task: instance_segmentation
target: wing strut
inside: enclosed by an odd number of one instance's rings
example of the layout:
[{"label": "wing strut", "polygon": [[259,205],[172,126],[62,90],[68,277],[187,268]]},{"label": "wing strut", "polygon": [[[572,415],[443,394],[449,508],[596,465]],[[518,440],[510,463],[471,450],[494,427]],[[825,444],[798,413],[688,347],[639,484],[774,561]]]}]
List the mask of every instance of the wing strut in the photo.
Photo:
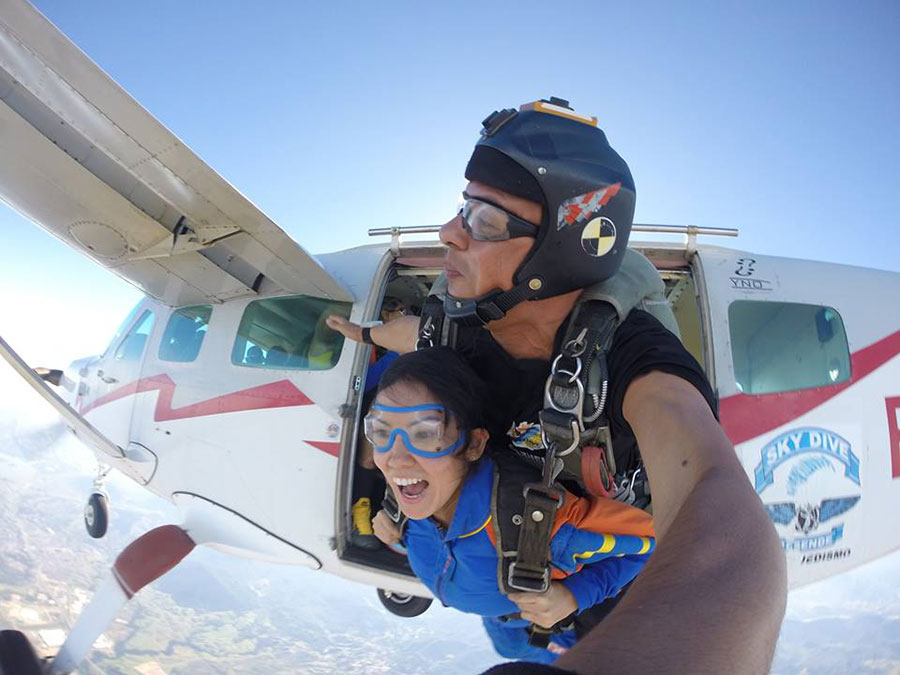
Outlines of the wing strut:
[{"label": "wing strut", "polygon": [[107,438],[70,406],[40,378],[15,351],[0,336],[0,354],[24,380],[54,408],[64,419],[68,425],[81,440],[105,454],[115,458],[123,458],[125,454],[122,449]]},{"label": "wing strut", "polygon": [[100,587],[89,604],[84,609],[49,669],[49,675],[62,675],[74,671],[90,651],[94,642],[109,626],[127,602],[142,588],[172,569],[195,548],[195,543],[183,529],[174,525],[164,525],[149,531],[127,546],[118,557],[112,569],[112,573]]}]

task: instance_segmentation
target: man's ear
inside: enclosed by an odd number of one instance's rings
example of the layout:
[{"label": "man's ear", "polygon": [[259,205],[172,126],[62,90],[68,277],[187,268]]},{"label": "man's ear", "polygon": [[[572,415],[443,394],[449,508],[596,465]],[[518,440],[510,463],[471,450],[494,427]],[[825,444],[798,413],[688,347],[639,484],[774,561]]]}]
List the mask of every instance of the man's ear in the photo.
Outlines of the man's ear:
[{"label": "man's ear", "polygon": [[489,436],[489,432],[483,428],[476,428],[471,431],[469,443],[465,453],[466,459],[470,462],[475,462],[481,457],[484,452]]}]

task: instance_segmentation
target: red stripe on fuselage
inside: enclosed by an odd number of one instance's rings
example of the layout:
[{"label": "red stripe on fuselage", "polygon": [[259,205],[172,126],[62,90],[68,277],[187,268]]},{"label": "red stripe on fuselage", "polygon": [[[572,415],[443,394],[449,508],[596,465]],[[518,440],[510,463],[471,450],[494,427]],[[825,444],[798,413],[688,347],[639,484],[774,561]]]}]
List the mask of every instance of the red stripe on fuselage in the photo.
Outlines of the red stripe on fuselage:
[{"label": "red stripe on fuselage", "polygon": [[722,426],[732,443],[736,445],[774,429],[812,410],[863,379],[892,358],[900,354],[900,330],[851,355],[852,379],[839,384],[805,390],[772,394],[755,395],[737,394],[720,400],[720,417]]},{"label": "red stripe on fuselage", "polygon": [[308,440],[304,442],[318,449],[336,457],[338,457],[340,450],[340,444],[335,442],[320,442]]},{"label": "red stripe on fuselage", "polygon": [[891,450],[892,474],[893,479],[900,478],[900,397],[885,398],[888,417],[889,435]]},{"label": "red stripe on fuselage", "polygon": [[309,405],[314,403],[288,380],[283,380],[234,392],[179,408],[171,408],[176,385],[168,375],[162,374],[133,382],[99,398],[79,411],[83,415],[110,402],[140,393],[154,390],[159,392],[154,413],[154,421],[166,421],[244,411]]}]

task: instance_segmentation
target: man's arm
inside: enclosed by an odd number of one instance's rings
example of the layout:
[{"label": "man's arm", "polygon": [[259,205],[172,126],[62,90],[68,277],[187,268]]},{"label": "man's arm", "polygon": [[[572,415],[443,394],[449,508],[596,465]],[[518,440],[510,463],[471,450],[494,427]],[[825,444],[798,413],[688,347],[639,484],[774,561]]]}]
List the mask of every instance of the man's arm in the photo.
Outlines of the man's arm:
[{"label": "man's arm", "polygon": [[[370,336],[376,344],[391,351],[402,353],[414,351],[418,335],[419,317],[413,316],[403,316],[387,323],[374,326],[370,329]],[[358,342],[362,342],[362,327],[338,315],[330,315],[326,320],[326,325],[350,339]]]},{"label": "man's arm", "polygon": [[773,527],[740,464],[731,445],[701,394],[686,380],[661,372],[652,372],[633,380],[625,394],[623,412],[635,434],[650,480],[658,548],[614,612],[555,664],[579,672],[614,672],[631,671],[768,673],[785,607],[786,595],[786,561]]}]

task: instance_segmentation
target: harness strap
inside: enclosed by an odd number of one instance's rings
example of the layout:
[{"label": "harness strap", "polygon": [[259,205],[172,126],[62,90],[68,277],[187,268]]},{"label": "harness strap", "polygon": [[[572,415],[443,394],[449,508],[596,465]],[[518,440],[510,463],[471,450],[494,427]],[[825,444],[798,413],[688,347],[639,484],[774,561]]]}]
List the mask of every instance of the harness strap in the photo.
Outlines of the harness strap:
[{"label": "harness strap", "polygon": [[550,541],[556,513],[563,500],[563,492],[558,488],[538,483],[527,483],[524,488],[525,501],[519,531],[515,560],[510,564],[507,576],[507,586],[512,589],[537,592],[544,592],[549,589],[551,580],[550,559]]},{"label": "harness strap", "polygon": [[429,295],[423,305],[420,320],[418,338],[416,344],[416,350],[440,345],[449,346],[455,349],[458,327],[455,322],[446,319],[442,299],[436,295]]},{"label": "harness strap", "polygon": [[390,487],[386,487],[384,497],[382,503],[382,508],[388,516],[398,527],[401,538],[405,531],[408,519],[402,512]]}]

